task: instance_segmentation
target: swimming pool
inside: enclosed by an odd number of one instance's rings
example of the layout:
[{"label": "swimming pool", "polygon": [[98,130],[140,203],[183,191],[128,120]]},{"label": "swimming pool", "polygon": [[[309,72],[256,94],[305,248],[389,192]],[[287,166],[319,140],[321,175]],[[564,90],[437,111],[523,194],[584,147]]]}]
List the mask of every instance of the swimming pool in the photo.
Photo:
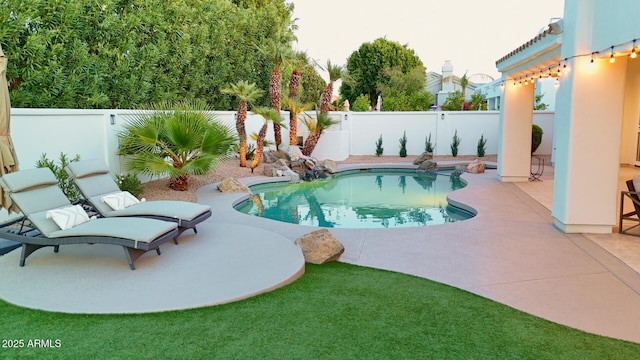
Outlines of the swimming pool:
[{"label": "swimming pool", "polygon": [[294,184],[284,183],[274,183],[251,186],[253,195],[235,207],[237,211],[252,215],[295,224],[333,228],[390,228],[424,226],[448,223],[468,219],[475,215],[449,205],[446,198],[448,193],[461,188],[467,185],[459,178],[444,174],[397,169],[372,169],[341,172],[329,179]]}]

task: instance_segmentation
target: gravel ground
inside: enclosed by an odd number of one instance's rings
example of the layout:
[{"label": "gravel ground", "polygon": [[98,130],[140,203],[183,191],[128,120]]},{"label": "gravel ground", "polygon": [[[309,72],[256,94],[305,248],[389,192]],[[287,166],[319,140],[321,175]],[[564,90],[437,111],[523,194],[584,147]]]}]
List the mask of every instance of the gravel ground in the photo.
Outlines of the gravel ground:
[{"label": "gravel ground", "polygon": [[[167,179],[162,179],[144,183],[144,192],[141,196],[149,200],[180,200],[196,202],[196,190],[203,186],[220,181],[223,177],[230,177],[239,178],[262,175],[263,173],[263,164],[259,165],[252,174],[249,168],[245,168],[239,167],[239,163],[237,159],[232,159],[219,165],[216,170],[204,175],[190,177],[189,189],[186,191],[176,191],[169,188]],[[373,155],[367,156],[351,156],[346,160],[337,163],[375,163],[412,162],[418,155],[402,158],[398,156],[384,156],[378,157]],[[434,160],[439,161],[458,160],[467,161],[471,161],[477,158],[476,156],[460,156],[456,157],[448,156],[435,156]],[[481,160],[495,162],[497,159],[497,155],[487,155]]]}]

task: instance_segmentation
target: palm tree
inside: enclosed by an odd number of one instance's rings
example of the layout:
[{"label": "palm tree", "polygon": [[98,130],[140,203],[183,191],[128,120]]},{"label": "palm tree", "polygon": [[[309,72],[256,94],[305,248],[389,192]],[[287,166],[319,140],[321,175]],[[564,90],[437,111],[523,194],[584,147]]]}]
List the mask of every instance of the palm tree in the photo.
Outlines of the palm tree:
[{"label": "palm tree", "polygon": [[158,175],[163,176],[169,175],[170,181],[169,185],[172,189],[184,191],[188,188],[190,175],[199,175],[204,174],[215,168],[216,164],[231,157],[231,148],[237,140],[231,127],[218,122],[211,108],[202,102],[191,101],[172,104],[165,102],[154,104],[146,107],[152,111],[142,111],[134,113],[118,134],[119,142],[118,154],[127,156],[125,163],[128,169],[152,176]]},{"label": "palm tree", "polygon": [[[292,57],[292,49],[282,41],[277,41],[272,39],[267,42],[266,46],[258,47],[258,50],[266,56],[272,58],[274,62],[274,67],[272,71],[269,90],[271,101],[271,107],[278,112],[281,110],[282,82],[282,65]],[[274,136],[276,143],[276,148],[278,148],[281,143],[281,132],[280,125],[274,122]]]},{"label": "palm tree", "polygon": [[241,80],[227,88],[221,89],[221,93],[230,94],[236,96],[240,99],[238,107],[236,122],[236,128],[239,139],[239,145],[240,167],[246,167],[247,137],[245,126],[245,122],[247,115],[247,103],[252,103],[263,95],[264,91],[256,87],[255,83],[248,84],[250,83]]},{"label": "palm tree", "polygon": [[333,86],[334,82],[340,79],[343,75],[343,67],[331,64],[330,59],[327,62],[327,71],[329,75],[329,82],[325,88],[323,92],[321,100],[320,113],[327,114],[330,109],[331,105],[331,99],[333,95]]},{"label": "palm tree", "polygon": [[324,113],[317,113],[316,119],[308,118],[302,120],[305,125],[308,129],[310,133],[305,142],[302,151],[303,155],[310,156],[317,144],[324,130],[340,122],[339,121],[331,119],[328,114]]},{"label": "palm tree", "polygon": [[302,104],[296,99],[292,98],[288,98],[285,102],[285,106],[289,111],[289,145],[292,146],[297,145],[297,128],[298,118],[300,114],[310,109],[314,105],[310,103],[306,104]]},{"label": "palm tree", "polygon": [[256,142],[256,148],[255,155],[250,166],[252,173],[258,165],[261,160],[264,150],[264,143],[268,126],[269,121],[273,121],[274,125],[277,124],[283,126],[281,117],[280,112],[272,108],[259,107],[253,109],[253,113],[260,115],[264,118],[264,123],[258,134]]},{"label": "palm tree", "polygon": [[469,81],[467,77],[467,72],[469,71],[466,71],[462,77],[460,79],[460,85],[462,90],[463,100],[464,100],[463,103],[466,102],[466,89],[469,83]]}]

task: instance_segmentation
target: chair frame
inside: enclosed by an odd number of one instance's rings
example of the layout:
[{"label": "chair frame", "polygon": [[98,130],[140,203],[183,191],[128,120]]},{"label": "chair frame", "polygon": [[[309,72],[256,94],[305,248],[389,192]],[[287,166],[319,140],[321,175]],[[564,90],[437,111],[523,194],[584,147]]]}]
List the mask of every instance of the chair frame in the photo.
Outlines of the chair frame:
[{"label": "chair frame", "polygon": [[[627,180],[626,183],[629,190],[627,191],[621,191],[620,200],[619,233],[634,236],[640,236],[640,232],[636,234],[632,233],[629,233],[629,231],[639,226],[640,226],[640,192],[637,192],[633,183],[633,180]],[[629,198],[632,202],[634,206],[634,211],[625,212],[624,207],[625,198]],[[623,228],[623,221],[632,221],[637,224],[627,228]]]}]

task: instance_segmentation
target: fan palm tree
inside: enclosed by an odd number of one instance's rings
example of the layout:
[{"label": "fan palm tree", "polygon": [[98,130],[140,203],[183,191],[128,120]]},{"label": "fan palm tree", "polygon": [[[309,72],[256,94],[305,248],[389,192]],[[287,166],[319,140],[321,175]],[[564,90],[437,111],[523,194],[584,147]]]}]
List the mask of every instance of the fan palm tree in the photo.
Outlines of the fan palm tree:
[{"label": "fan palm tree", "polygon": [[[290,46],[286,45],[286,42],[282,41],[278,41],[271,39],[266,44],[266,46],[258,47],[258,50],[264,55],[272,59],[274,63],[274,67],[272,71],[271,76],[269,91],[271,102],[271,107],[275,110],[279,112],[281,109],[282,83],[282,65],[292,57],[293,53]],[[274,122],[274,136],[276,143],[276,148],[278,148],[281,143],[281,132],[280,125]]]},{"label": "fan palm tree", "polygon": [[253,109],[253,113],[260,115],[264,118],[264,123],[258,134],[256,142],[256,148],[255,155],[250,166],[252,173],[258,165],[261,160],[262,156],[264,152],[264,143],[268,126],[269,121],[271,121],[275,124],[282,126],[284,126],[280,113],[280,112],[272,108],[258,107]]},{"label": "fan palm tree", "polygon": [[462,92],[463,98],[466,102],[466,89],[469,83],[469,81],[467,77],[467,72],[465,72],[463,76],[460,79],[460,84]]},{"label": "fan palm tree", "polygon": [[303,155],[310,156],[317,144],[324,130],[340,122],[332,119],[325,113],[317,113],[316,119],[310,118],[306,118],[302,120],[305,125],[308,129],[310,133],[305,142],[302,151]]},{"label": "fan palm tree", "polygon": [[320,113],[326,114],[329,112],[331,105],[331,101],[333,94],[333,83],[343,77],[343,67],[341,66],[331,64],[330,59],[327,62],[327,71],[329,75],[329,82],[325,88],[323,92],[321,100]]},{"label": "fan palm tree", "polygon": [[292,98],[288,98],[285,102],[285,106],[289,112],[289,145],[292,146],[297,145],[297,127],[298,119],[299,115],[308,110],[312,108],[313,104],[310,103],[306,104],[302,104],[296,99]]},{"label": "fan palm tree", "polygon": [[264,94],[264,91],[256,87],[255,83],[250,84],[245,81],[240,81],[227,88],[221,89],[222,93],[234,95],[239,98],[239,102],[236,121],[236,128],[239,140],[239,147],[240,167],[246,167],[247,141],[247,136],[245,126],[245,122],[247,115],[247,104],[253,102],[259,98]]},{"label": "fan palm tree", "polygon": [[215,168],[216,164],[231,157],[231,148],[237,140],[231,127],[218,122],[216,116],[206,104],[196,101],[173,104],[165,102],[153,104],[148,107],[151,111],[140,111],[130,116],[129,120],[118,134],[119,143],[118,154],[127,156],[124,162],[128,169],[152,176],[158,175],[163,176],[169,175],[171,189],[184,191],[188,188],[190,175],[202,175]]}]

